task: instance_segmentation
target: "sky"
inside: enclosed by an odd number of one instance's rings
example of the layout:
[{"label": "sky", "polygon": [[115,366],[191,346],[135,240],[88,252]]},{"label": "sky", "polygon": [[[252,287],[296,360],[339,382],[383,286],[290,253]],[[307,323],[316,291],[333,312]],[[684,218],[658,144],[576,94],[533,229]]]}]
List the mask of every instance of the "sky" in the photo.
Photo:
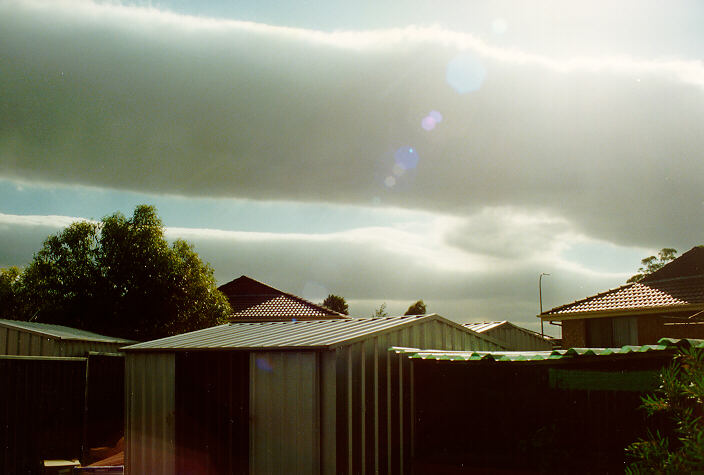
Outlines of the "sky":
[{"label": "sky", "polygon": [[418,298],[432,311],[458,322],[507,320],[538,330],[538,282],[541,272],[544,310],[621,285],[637,270],[641,259],[666,246],[682,252],[702,243],[704,151],[704,4],[694,1],[563,2],[559,1],[289,1],[173,1],[0,0],[0,267],[27,265],[46,237],[78,219],[98,219],[118,211],[129,216],[137,204],[155,204],[170,239],[186,238],[212,267],[220,284],[244,274],[319,303],[329,292],[346,297],[353,316],[368,316],[385,301],[389,314],[401,314]]}]

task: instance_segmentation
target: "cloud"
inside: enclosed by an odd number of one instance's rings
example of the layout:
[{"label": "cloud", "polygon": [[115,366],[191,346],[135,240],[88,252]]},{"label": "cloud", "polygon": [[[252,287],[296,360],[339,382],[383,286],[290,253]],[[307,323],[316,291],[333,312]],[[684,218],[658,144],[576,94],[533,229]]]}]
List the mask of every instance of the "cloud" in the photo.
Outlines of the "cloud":
[{"label": "cloud", "polygon": [[[203,260],[210,263],[219,282],[224,283],[241,275],[247,275],[289,292],[320,302],[328,292],[344,296],[349,301],[352,315],[367,316],[385,301],[391,314],[401,314],[417,299],[423,299],[430,310],[459,322],[505,319],[537,328],[537,281],[539,272],[551,272],[551,276],[543,279],[543,302],[546,309],[614,287],[624,282],[632,263],[625,262],[620,272],[590,268],[580,263],[579,256],[564,253],[571,248],[596,254],[617,253],[611,246],[570,232],[570,225],[544,217],[539,223],[553,222],[555,232],[546,247],[534,246],[528,239],[524,248],[514,248],[505,253],[477,251],[471,241],[466,247],[457,247],[453,237],[463,234],[473,221],[480,224],[486,222],[488,215],[496,216],[495,235],[514,234],[517,240],[535,231],[536,222],[515,214],[510,210],[503,209],[480,213],[465,220],[449,216],[440,216],[425,223],[422,229],[411,226],[353,228],[349,230],[319,234],[243,232],[175,227],[165,228],[168,239],[182,238],[192,243]],[[9,244],[0,246],[0,267],[28,264],[48,234],[57,232],[78,218],[58,216],[24,216],[0,214],[0,242]],[[617,254],[627,253],[629,249],[620,249]],[[634,255],[642,255],[642,250],[636,250]]]},{"label": "cloud", "polygon": [[571,231],[571,225],[563,218],[546,215],[534,214],[527,214],[507,208],[484,208],[479,212],[463,221],[461,225],[457,226],[450,231],[446,237],[447,242],[469,252],[507,259],[526,261],[542,254],[559,252],[560,237]]},{"label": "cloud", "polygon": [[43,242],[48,235],[55,233],[67,226],[78,218],[59,216],[20,216],[0,213],[0,262],[0,268],[12,266],[24,266],[30,261],[34,253],[39,250]]},{"label": "cloud", "polygon": [[[704,133],[704,66],[701,61],[615,57],[556,59],[493,46],[472,36],[438,28],[408,28],[367,32],[322,32],[241,22],[190,17],[153,9],[79,1],[0,1],[0,177],[189,196],[222,196],[254,199],[387,205],[452,214],[462,218],[489,208],[511,207],[527,215],[569,218],[577,232],[626,245],[688,247],[701,228]],[[459,55],[482,67],[481,81],[475,91],[460,95],[446,80],[447,66]],[[421,122],[434,110],[444,119],[430,131]],[[418,164],[399,163],[398,152],[413,148]],[[454,242],[461,247],[474,245],[455,236]]]}]

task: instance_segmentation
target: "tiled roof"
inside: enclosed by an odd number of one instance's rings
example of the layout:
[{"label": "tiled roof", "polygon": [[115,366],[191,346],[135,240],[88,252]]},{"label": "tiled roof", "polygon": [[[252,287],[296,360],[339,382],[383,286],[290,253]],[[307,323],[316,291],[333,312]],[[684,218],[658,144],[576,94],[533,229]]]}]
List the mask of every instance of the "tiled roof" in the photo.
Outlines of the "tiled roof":
[{"label": "tiled roof", "polygon": [[543,313],[542,315],[553,315],[594,312],[667,307],[672,306],[704,304],[704,275],[698,275],[653,281],[643,281],[629,284],[568,304],[554,308]]},{"label": "tiled roof", "polygon": [[344,315],[291,294],[284,292],[245,276],[242,276],[218,288],[225,294],[230,302],[233,311],[232,320],[245,320],[249,321],[264,320],[338,319],[346,317]]}]

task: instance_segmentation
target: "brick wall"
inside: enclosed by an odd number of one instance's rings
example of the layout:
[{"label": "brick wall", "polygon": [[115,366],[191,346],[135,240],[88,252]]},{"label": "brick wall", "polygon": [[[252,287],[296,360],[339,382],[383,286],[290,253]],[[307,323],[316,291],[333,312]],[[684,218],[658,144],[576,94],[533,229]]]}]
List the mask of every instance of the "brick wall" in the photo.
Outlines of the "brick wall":
[{"label": "brick wall", "polygon": [[579,319],[575,320],[566,320],[562,322],[562,349],[586,347],[586,325],[584,319]]}]

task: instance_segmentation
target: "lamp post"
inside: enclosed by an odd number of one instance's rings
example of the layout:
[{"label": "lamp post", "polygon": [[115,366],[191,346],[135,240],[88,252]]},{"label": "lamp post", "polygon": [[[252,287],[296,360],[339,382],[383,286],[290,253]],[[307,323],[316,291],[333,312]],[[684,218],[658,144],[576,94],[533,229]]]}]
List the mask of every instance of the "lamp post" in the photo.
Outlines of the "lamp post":
[{"label": "lamp post", "polygon": [[[545,275],[552,275],[549,273],[541,273],[539,276],[539,314],[542,314],[542,277]],[[541,316],[541,336],[544,336],[543,320]]]}]

